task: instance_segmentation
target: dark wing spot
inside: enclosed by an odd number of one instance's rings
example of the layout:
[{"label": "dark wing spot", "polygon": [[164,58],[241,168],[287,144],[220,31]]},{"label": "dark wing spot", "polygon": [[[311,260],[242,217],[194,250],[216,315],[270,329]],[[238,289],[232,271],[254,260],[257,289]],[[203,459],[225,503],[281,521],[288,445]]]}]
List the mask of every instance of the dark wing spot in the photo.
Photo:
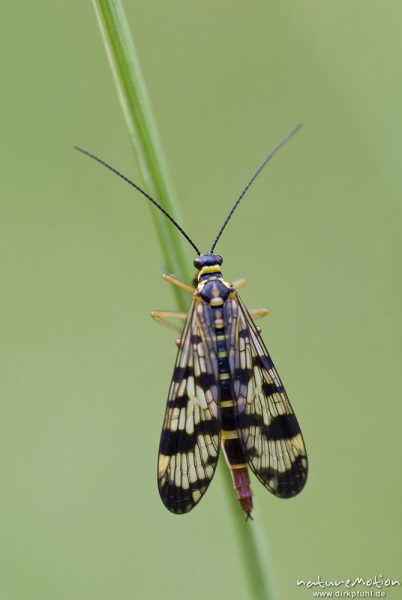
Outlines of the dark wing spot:
[{"label": "dark wing spot", "polygon": [[250,374],[248,369],[236,368],[234,374],[235,380],[239,382],[239,383],[243,385],[247,385],[250,379]]},{"label": "dark wing spot", "polygon": [[247,413],[243,411],[236,415],[237,424],[237,428],[240,429],[254,427],[264,427],[264,423],[261,416],[255,413]]},{"label": "dark wing spot", "polygon": [[197,380],[203,389],[206,390],[212,387],[216,382],[215,376],[213,374],[205,372],[202,372],[197,379]]},{"label": "dark wing spot", "polygon": [[280,415],[272,419],[270,425],[265,429],[263,433],[267,440],[272,440],[289,439],[295,436],[300,433],[300,428],[298,424],[297,420],[294,414],[289,415]]},{"label": "dark wing spot", "polygon": [[188,396],[189,395],[185,394],[182,396],[178,396],[173,400],[169,400],[168,403],[168,408],[186,408],[188,403]]},{"label": "dark wing spot", "polygon": [[198,424],[195,431],[191,434],[189,434],[184,430],[178,430],[174,431],[164,428],[162,431],[159,452],[164,455],[171,456],[177,453],[187,453],[195,448],[198,436],[207,434],[212,436],[217,433],[217,424],[214,419],[207,421],[203,421]]},{"label": "dark wing spot", "polygon": [[174,369],[172,379],[175,383],[177,383],[193,375],[193,368],[187,365],[183,367],[181,366],[176,366]]},{"label": "dark wing spot", "polygon": [[285,391],[284,390],[283,386],[278,387],[276,384],[272,383],[264,382],[262,385],[262,390],[265,396],[267,397],[271,396],[276,393],[282,393]]},{"label": "dark wing spot", "polygon": [[274,367],[272,360],[269,355],[257,354],[255,354],[252,359],[252,362],[253,366],[258,368],[265,369],[270,370],[268,369],[273,369]]},{"label": "dark wing spot", "polygon": [[167,481],[163,484],[159,485],[159,492],[162,500],[166,507],[172,512],[179,514],[185,513],[191,510],[196,504],[192,497],[192,491],[199,490],[203,495],[209,484],[209,480],[205,479],[197,479],[195,482],[191,483],[191,488],[185,490],[180,486],[176,486],[172,481]]},{"label": "dark wing spot", "polygon": [[[258,477],[263,480],[266,485],[268,481],[268,485],[273,493],[277,496],[283,498],[288,498],[297,495],[304,487],[307,477],[307,470],[303,463],[306,460],[305,457],[300,456],[295,459],[290,470],[283,473],[279,473],[273,469],[263,469],[258,472]],[[270,480],[274,484],[272,488],[269,485]]]}]

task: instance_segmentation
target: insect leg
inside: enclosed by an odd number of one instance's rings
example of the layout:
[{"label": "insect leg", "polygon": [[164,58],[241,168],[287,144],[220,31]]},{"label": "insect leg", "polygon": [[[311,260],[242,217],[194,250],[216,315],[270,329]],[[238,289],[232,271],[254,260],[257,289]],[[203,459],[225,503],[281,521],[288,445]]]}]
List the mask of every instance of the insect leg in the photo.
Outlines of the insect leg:
[{"label": "insect leg", "polygon": [[195,288],[184,283],[179,280],[173,276],[171,275],[166,274],[162,274],[162,278],[166,281],[181,288],[189,293],[194,294]]},{"label": "insect leg", "polygon": [[249,312],[250,316],[255,320],[256,319],[261,318],[265,316],[269,313],[269,310],[265,308],[256,308],[254,309],[250,309]]},{"label": "insect leg", "polygon": [[233,289],[238,289],[238,288],[243,286],[246,284],[247,280],[245,278],[241,278],[236,280],[231,283],[231,287],[235,288]]},{"label": "insect leg", "polygon": [[186,320],[187,313],[183,312],[171,311],[151,311],[151,317],[156,321],[162,325],[176,332],[182,333],[182,328],[174,324],[167,320],[169,318],[174,318],[182,320]]}]

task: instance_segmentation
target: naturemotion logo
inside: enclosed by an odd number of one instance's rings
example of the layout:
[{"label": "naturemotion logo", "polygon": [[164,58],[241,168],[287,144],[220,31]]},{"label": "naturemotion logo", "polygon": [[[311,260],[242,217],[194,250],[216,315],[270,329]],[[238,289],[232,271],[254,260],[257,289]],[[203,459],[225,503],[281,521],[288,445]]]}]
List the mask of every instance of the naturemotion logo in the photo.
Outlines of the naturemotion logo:
[{"label": "naturemotion logo", "polygon": [[[392,578],[384,578],[383,575],[375,576],[371,578],[360,577],[341,579],[322,579],[319,575],[314,579],[307,580],[301,579],[296,581],[298,587],[304,587],[312,590],[312,596],[320,598],[386,598],[386,593],[389,589],[402,586],[400,580]],[[329,590],[335,587],[335,591]]]}]

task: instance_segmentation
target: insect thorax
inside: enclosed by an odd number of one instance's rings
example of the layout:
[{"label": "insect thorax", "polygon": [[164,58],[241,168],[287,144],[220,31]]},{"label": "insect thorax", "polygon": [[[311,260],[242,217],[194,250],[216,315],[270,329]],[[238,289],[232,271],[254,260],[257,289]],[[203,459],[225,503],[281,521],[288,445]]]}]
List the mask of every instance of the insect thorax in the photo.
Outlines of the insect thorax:
[{"label": "insect thorax", "polygon": [[[202,273],[203,269],[200,272],[198,279],[197,293],[201,296],[203,300],[212,306],[221,306],[226,300],[232,289],[229,283],[223,280],[219,267],[217,271],[206,272]],[[212,269],[212,267],[208,267],[208,269]]]},{"label": "insect thorax", "polygon": [[212,306],[220,306],[227,298],[232,288],[229,283],[223,280],[220,266],[223,261],[222,256],[209,252],[198,256],[194,261],[194,266],[198,269],[197,282],[197,287],[196,294],[200,295],[204,301],[208,302]]}]

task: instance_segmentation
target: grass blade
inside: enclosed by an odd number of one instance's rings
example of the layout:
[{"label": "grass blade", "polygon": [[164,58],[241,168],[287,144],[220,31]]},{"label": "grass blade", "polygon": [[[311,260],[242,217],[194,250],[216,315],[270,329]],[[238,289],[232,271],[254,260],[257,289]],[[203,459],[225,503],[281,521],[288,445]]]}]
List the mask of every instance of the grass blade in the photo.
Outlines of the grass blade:
[{"label": "grass blade", "polygon": [[[182,223],[167,172],[163,150],[157,132],[145,84],[125,15],[119,0],[93,0],[98,21],[116,85],[135,155],[146,190],[167,210],[176,221]],[[227,501],[239,545],[243,568],[247,579],[251,598],[262,600],[273,600],[271,565],[265,543],[257,523],[245,523],[243,514],[235,497],[229,473],[227,469],[223,475],[224,486],[227,491]],[[169,271],[186,280],[190,280],[192,276],[190,268],[193,258],[186,243],[166,219],[151,207],[153,217],[166,265]],[[178,309],[182,310],[186,308],[186,300],[179,289],[175,288],[177,296]]]},{"label": "grass blade", "polygon": [[[167,171],[165,157],[155,124],[146,87],[126,18],[121,3],[115,0],[93,0],[98,21],[120,101],[144,187],[178,223],[182,221]],[[193,274],[191,267],[194,253],[189,251],[187,243],[164,217],[151,206],[151,210],[167,270],[184,279],[190,280]],[[187,308],[188,299],[178,287],[174,286],[177,301],[181,310]]]}]

